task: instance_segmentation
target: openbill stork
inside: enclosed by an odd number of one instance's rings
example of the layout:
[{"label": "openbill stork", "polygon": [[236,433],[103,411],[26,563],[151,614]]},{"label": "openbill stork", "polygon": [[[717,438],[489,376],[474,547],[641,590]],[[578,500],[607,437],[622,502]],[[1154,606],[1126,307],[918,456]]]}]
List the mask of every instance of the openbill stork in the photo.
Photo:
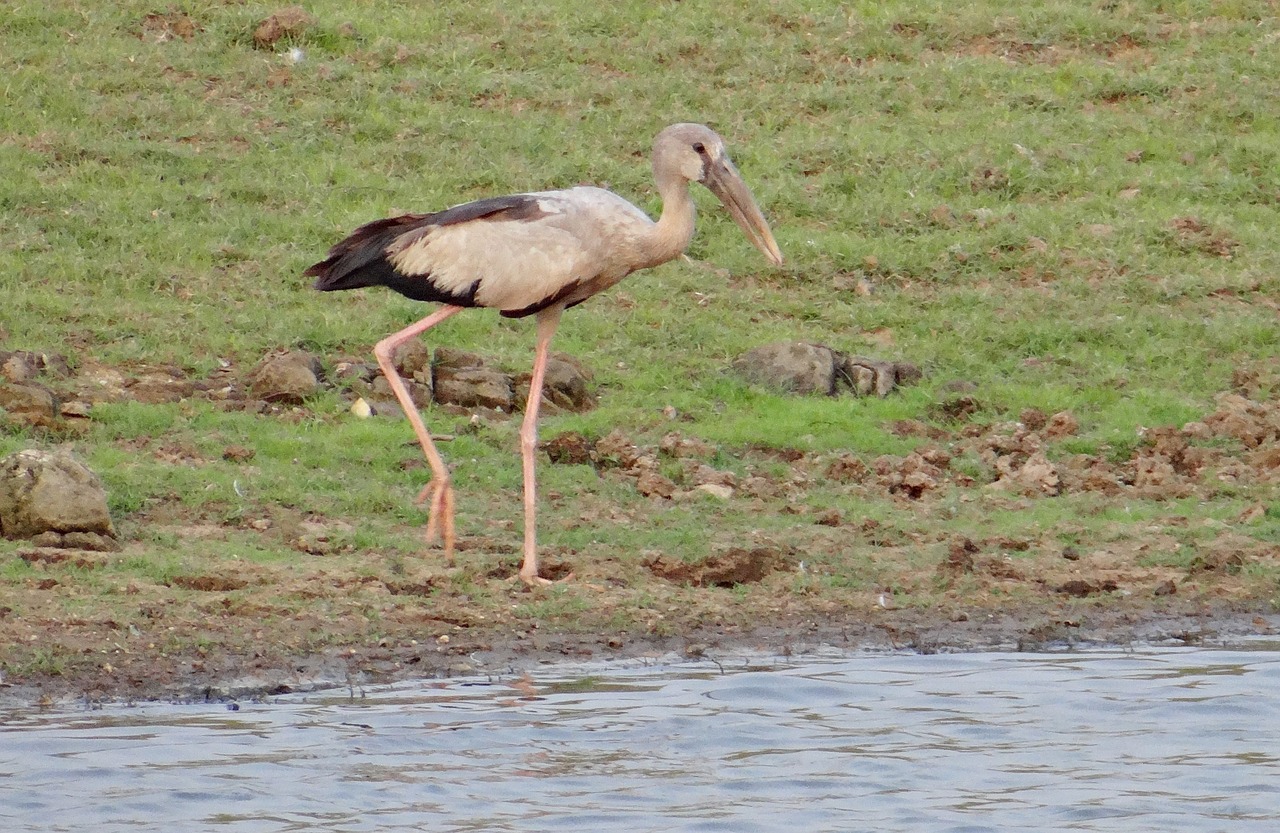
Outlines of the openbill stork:
[{"label": "openbill stork", "polygon": [[373,350],[379,365],[413,427],[433,474],[417,499],[430,505],[426,537],[429,543],[442,536],[446,555],[452,560],[454,541],[454,494],[448,470],[392,361],[397,347],[468,307],[492,307],[505,317],[537,316],[536,348],[529,395],[520,432],[524,498],[524,548],[519,577],[527,584],[549,583],[537,573],[535,467],[538,415],[550,343],[563,311],[616,284],[632,272],[672,260],[688,248],[694,229],[695,207],[688,184],[698,181],[711,189],[754,245],[777,265],[784,259],[763,215],[727,153],[722,138],[702,124],[681,123],[660,131],[653,144],[652,167],[663,210],[656,223],[633,204],[606,190],[589,186],[484,199],[430,214],[409,214],[364,224],[330,250],[327,258],[305,270],[322,292],[383,285],[415,300],[443,303],[434,313],[378,342]]}]

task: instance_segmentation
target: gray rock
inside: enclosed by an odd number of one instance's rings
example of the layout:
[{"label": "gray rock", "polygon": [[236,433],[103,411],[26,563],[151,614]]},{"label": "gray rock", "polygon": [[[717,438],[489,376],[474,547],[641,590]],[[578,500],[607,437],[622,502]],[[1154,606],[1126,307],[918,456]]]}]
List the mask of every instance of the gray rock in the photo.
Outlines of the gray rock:
[{"label": "gray rock", "polygon": [[430,349],[420,340],[414,339],[398,347],[394,354],[393,361],[398,373],[404,378],[416,381],[429,387],[431,383],[432,369],[432,357]]},{"label": "gray rock", "polygon": [[497,370],[486,367],[457,368],[436,366],[434,378],[434,398],[437,403],[458,406],[465,408],[483,407],[510,413],[513,405],[513,386],[511,377]]},{"label": "gray rock", "polygon": [[846,389],[859,396],[873,395],[884,397],[897,386],[897,364],[859,356],[848,356],[836,353],[836,386]]},{"label": "gray rock", "polygon": [[434,355],[433,366],[437,369],[443,368],[448,369],[466,369],[489,366],[486,360],[482,355],[456,348],[443,346],[437,348]]},{"label": "gray rock", "polygon": [[30,449],[14,453],[0,461],[0,534],[12,539],[27,538],[46,532],[67,533],[80,532],[115,537],[107,505],[107,495],[98,477],[68,452]]},{"label": "gray rock", "polygon": [[[400,418],[405,416],[389,383],[384,376],[379,375],[368,388],[365,394],[376,415]],[[411,401],[420,409],[428,407],[432,400],[430,387],[416,382],[418,381],[403,380]]]},{"label": "gray rock", "polygon": [[886,396],[896,388],[919,380],[921,373],[917,366],[904,362],[891,362],[860,356],[853,356],[823,345],[804,342],[782,342],[756,347],[733,361],[732,370],[745,381],[784,393],[834,395],[845,393],[861,396],[869,395]]},{"label": "gray rock", "polygon": [[[596,403],[590,391],[589,384],[591,377],[588,371],[573,358],[561,354],[549,357],[543,387],[542,413],[552,413],[559,411],[584,412],[592,409]],[[528,398],[531,372],[518,377],[515,384],[515,405],[522,409]]]},{"label": "gray rock", "polygon": [[750,383],[787,393],[832,395],[835,391],[835,353],[829,347],[803,342],[783,342],[760,346],[747,352],[733,362],[732,368],[742,378]]},{"label": "gray rock", "polygon": [[268,356],[249,374],[249,386],[252,394],[263,400],[288,404],[300,404],[319,389],[322,368],[317,356],[301,351],[289,351]]},{"label": "gray rock", "polygon": [[474,353],[450,347],[439,347],[435,352],[432,377],[432,398],[439,404],[470,408],[481,407],[511,413],[514,401],[514,383],[509,375],[489,366],[484,357]]}]

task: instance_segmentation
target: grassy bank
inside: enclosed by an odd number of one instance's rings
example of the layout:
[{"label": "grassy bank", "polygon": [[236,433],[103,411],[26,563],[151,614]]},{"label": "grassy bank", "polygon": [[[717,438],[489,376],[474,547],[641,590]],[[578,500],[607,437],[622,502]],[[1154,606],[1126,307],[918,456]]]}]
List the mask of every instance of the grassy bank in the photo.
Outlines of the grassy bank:
[{"label": "grassy bank", "polygon": [[[375,340],[427,311],[389,291],[317,296],[299,274],[356,224],[400,210],[428,211],[480,196],[593,182],[658,212],[646,157],[653,135],[671,121],[705,121],[721,133],[773,225],[788,265],[771,269],[706,193],[691,256],[642,274],[567,314],[554,345],[592,369],[598,408],[544,419],[543,438],[573,431],[595,441],[615,429],[656,456],[669,480],[692,488],[699,464],[733,476],[734,497],[649,498],[625,472],[543,464],[543,543],[579,580],[534,595],[508,584],[519,536],[519,468],[514,423],[429,413],[456,471],[463,552],[454,571],[419,543],[423,513],[410,502],[426,477],[402,421],[352,419],[340,384],[296,408],[238,411],[207,400],[98,404],[78,429],[0,429],[0,453],[70,441],[107,484],[124,552],[49,563],[22,542],[0,542],[0,659],[11,678],[57,676],[162,654],[188,661],[220,648],[241,652],[264,626],[286,642],[279,655],[472,631],[496,639],[541,629],[669,636],[698,622],[740,627],[758,616],[891,616],[886,607],[958,617],[968,608],[1037,610],[1057,622],[1105,605],[1230,603],[1269,612],[1280,592],[1276,393],[1280,382],[1280,110],[1280,27],[1274,2],[740,4],[730,13],[702,4],[312,2],[296,32],[254,33],[280,7],[262,3],[13,2],[0,18],[0,348],[64,353],[76,370],[99,364],[133,375],[162,366],[183,377],[242,376],[267,352],[286,346],[325,358],[365,358]],[[922,366],[925,379],[884,399],[792,399],[746,386],[723,372],[734,356],[761,343],[794,338]],[[433,342],[474,350],[515,371],[531,362],[532,325],[477,310],[433,330]],[[697,587],[654,570],[655,559],[696,566],[732,550],[774,552],[789,568],[739,588]],[[1059,485],[1003,478],[1002,456],[1023,463],[1038,450],[1058,469]],[[1150,429],[1208,420],[1211,428],[1162,451]],[[1015,425],[1069,413],[1075,430],[1028,440]],[[1231,431],[1229,394],[1256,405],[1257,431]],[[1141,461],[1163,456],[1174,474],[1152,481]],[[658,448],[673,431],[697,447],[687,455]],[[1057,590],[1083,569],[1088,593]]]}]

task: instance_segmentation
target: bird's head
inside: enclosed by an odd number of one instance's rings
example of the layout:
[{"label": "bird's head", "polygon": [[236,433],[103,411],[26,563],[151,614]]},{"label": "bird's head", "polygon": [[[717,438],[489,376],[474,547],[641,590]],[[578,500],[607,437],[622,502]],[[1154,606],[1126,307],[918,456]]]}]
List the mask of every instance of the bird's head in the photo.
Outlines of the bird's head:
[{"label": "bird's head", "polygon": [[665,128],[655,139],[653,154],[654,173],[660,180],[665,176],[675,175],[688,182],[700,182],[715,194],[752,243],[776,265],[783,264],[783,257],[768,225],[751,192],[727,153],[724,140],[707,126],[691,123],[681,123]]}]

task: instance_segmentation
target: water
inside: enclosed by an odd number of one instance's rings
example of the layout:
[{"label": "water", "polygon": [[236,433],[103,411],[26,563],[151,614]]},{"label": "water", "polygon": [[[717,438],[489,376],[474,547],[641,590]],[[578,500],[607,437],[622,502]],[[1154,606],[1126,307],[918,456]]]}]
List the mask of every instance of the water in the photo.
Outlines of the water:
[{"label": "water", "polygon": [[1049,654],[861,655],[788,664],[782,660],[563,668],[528,679],[426,683],[366,691],[287,696],[253,704],[148,705],[89,711],[0,713],[0,831],[528,831],[930,831],[1280,831],[1280,643],[1242,650],[1157,649]]}]

